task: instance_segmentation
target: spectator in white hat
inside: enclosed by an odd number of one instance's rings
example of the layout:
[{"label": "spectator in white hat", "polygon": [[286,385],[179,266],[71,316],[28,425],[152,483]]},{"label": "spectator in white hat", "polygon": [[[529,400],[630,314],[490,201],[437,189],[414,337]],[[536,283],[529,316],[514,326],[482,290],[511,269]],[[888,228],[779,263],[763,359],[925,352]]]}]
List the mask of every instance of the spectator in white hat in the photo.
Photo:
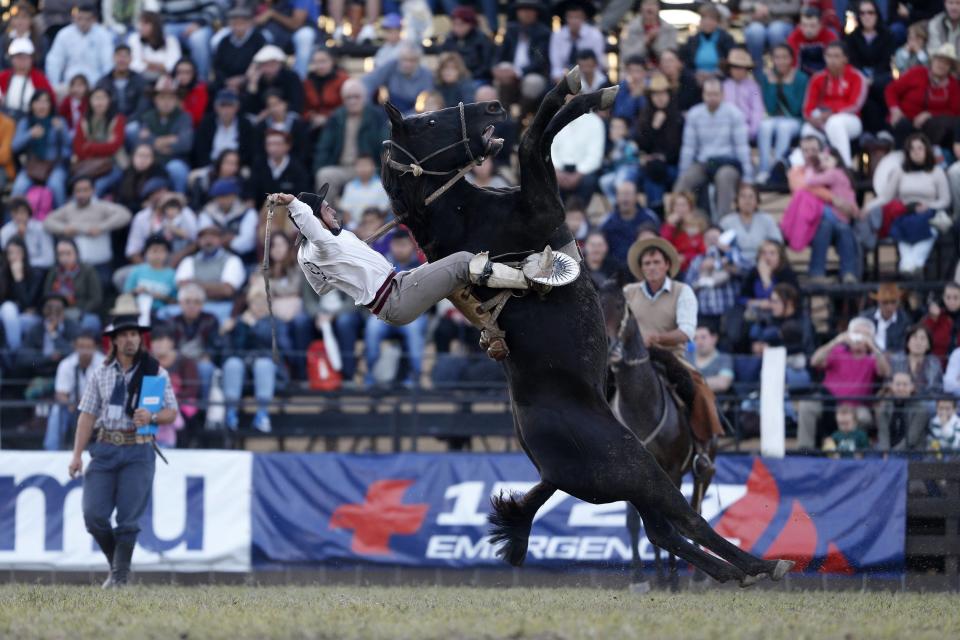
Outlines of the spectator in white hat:
[{"label": "spectator in white hat", "polygon": [[10,68],[0,71],[0,92],[4,97],[4,105],[8,113],[15,117],[19,117],[28,113],[30,102],[35,92],[40,91],[46,91],[53,96],[53,89],[43,72],[34,66],[34,58],[35,50],[33,42],[26,38],[18,38],[11,42],[7,52],[11,64]]},{"label": "spectator in white hat", "polygon": [[298,75],[286,66],[287,57],[280,48],[274,45],[266,45],[257,52],[253,59],[253,63],[247,71],[247,77],[243,99],[243,110],[247,113],[260,117],[266,109],[265,97],[267,90],[276,89],[284,96],[290,110],[296,113],[302,113],[304,105],[304,91],[302,82]]}]

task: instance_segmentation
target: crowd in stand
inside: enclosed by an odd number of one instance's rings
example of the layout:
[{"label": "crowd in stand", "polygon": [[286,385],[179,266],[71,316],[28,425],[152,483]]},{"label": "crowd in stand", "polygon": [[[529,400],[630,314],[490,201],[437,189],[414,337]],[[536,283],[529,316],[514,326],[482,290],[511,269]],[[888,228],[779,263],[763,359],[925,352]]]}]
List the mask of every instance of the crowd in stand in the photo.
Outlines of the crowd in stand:
[{"label": "crowd in stand", "polygon": [[[172,446],[178,430],[204,417],[236,430],[242,417],[237,404],[249,387],[258,405],[251,426],[270,431],[269,402],[288,381],[322,388],[425,384],[424,355],[433,344],[432,385],[500,381],[499,366],[479,356],[476,331],[446,303],[405,327],[391,327],[335,292],[319,299],[299,272],[292,224],[278,216],[269,248],[270,279],[281,360],[272,359],[272,333],[261,263],[266,193],[312,191],[326,182],[346,226],[365,239],[393,216],[379,176],[382,142],[390,134],[380,102],[388,98],[404,115],[476,101],[501,100],[511,115],[497,130],[507,141],[503,152],[473,169],[467,179],[481,187],[509,187],[517,176],[512,155],[524,125],[548,88],[578,64],[584,92],[620,84],[612,109],[579,117],[558,135],[551,151],[570,229],[582,247],[585,271],[599,284],[610,278],[632,279],[626,257],[637,237],[662,236],[683,259],[679,277],[697,294],[699,325],[688,355],[720,395],[758,382],[760,357],[767,346],[787,347],[787,411],[803,448],[867,449],[960,448],[960,423],[952,397],[960,395],[960,284],[919,300],[891,282],[878,287],[875,306],[817,336],[809,310],[808,286],[865,283],[864,257],[882,243],[896,246],[900,279],[922,279],[938,241],[956,256],[960,210],[960,0],[900,2],[819,0],[743,1],[733,17],[725,4],[699,3],[696,25],[680,30],[662,18],[657,0],[479,2],[398,0],[371,2],[164,0],[87,4],[57,0],[11,5],[0,42],[0,187],[4,188],[0,289],[4,377],[27,381],[27,398],[56,398],[44,446],[61,447],[85,376],[98,363],[101,322],[114,312],[133,313],[152,326],[151,351],[171,373],[182,415],[159,439]],[[373,243],[401,271],[424,259],[403,228]],[[761,196],[771,191],[790,195],[782,217],[762,211]],[[363,50],[365,73],[347,73],[338,56]],[[786,249],[810,255],[806,275],[795,273]],[[449,32],[434,38],[432,12],[449,16]],[[214,395],[227,403],[223,412],[201,410]],[[756,412],[756,399],[745,399],[737,410]],[[840,260],[835,277],[828,257],[831,246]],[[398,340],[404,358],[383,346]]]}]

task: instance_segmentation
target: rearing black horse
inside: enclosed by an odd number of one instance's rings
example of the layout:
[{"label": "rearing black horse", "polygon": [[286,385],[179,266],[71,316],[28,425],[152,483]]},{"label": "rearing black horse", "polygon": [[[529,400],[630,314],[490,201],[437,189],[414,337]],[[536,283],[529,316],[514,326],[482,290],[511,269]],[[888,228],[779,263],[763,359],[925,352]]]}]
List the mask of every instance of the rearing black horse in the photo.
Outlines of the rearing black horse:
[{"label": "rearing black horse", "polygon": [[[504,362],[519,443],[540,472],[541,481],[527,493],[493,498],[491,541],[503,543],[499,554],[516,567],[524,561],[534,514],[558,488],[591,504],[627,500],[640,511],[650,542],[681,557],[719,581],[738,580],[745,587],[765,575],[779,580],[792,566],[793,562],[761,559],[743,551],[716,533],[691,507],[638,438],[615,418],[606,400],[607,340],[596,288],[583,273],[577,280],[544,296],[532,294],[508,301],[499,319],[512,354]],[[579,70],[575,69],[550,90],[519,144],[520,188],[482,189],[452,178],[500,147],[492,132],[506,114],[499,102],[472,104],[404,118],[393,105],[385,105],[391,124],[391,140],[384,144],[383,182],[399,221],[408,226],[431,261],[458,251],[489,251],[492,256],[526,253],[550,245],[555,249],[573,240],[566,228],[550,151],[552,140],[563,127],[590,110],[610,107],[617,89],[567,97],[580,92]],[[486,300],[495,292],[478,287],[475,295]],[[691,539],[717,555],[708,554],[684,538]]]}]

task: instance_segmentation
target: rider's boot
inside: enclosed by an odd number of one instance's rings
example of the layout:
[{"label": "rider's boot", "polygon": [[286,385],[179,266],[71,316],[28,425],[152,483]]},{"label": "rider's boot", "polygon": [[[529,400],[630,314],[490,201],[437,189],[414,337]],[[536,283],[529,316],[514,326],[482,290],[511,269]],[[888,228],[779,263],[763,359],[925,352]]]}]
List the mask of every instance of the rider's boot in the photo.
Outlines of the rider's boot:
[{"label": "rider's boot", "polygon": [[694,444],[695,454],[692,467],[693,467],[694,476],[698,479],[706,481],[712,478],[715,472],[715,468],[712,460],[716,455],[718,439],[717,435],[712,435],[709,440],[705,441],[694,439]]},{"label": "rider's boot", "polygon": [[490,261],[488,252],[483,252],[475,255],[469,263],[469,276],[472,283],[490,288],[511,289],[528,289],[530,285],[528,280],[521,269],[516,268],[503,264]]}]

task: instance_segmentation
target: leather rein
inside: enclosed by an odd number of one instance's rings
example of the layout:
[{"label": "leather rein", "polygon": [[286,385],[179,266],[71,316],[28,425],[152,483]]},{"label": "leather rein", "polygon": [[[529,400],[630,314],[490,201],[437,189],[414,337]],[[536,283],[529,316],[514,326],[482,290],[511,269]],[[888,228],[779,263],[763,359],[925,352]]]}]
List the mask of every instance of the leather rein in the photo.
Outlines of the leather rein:
[{"label": "leather rein", "polygon": [[[384,140],[383,145],[396,149],[409,158],[410,162],[406,164],[398,162],[392,158],[389,149],[386,158],[386,163],[392,169],[399,171],[401,175],[412,174],[415,178],[424,175],[443,176],[456,174],[427,197],[423,203],[427,206],[445,193],[468,173],[475,166],[484,162],[485,156],[475,157],[470,148],[469,139],[467,134],[464,103],[460,102],[458,106],[459,110],[462,138],[431,153],[420,160],[407,149],[392,140]],[[464,146],[469,162],[460,168],[442,171],[425,169],[423,165],[426,161],[460,145]]]}]

